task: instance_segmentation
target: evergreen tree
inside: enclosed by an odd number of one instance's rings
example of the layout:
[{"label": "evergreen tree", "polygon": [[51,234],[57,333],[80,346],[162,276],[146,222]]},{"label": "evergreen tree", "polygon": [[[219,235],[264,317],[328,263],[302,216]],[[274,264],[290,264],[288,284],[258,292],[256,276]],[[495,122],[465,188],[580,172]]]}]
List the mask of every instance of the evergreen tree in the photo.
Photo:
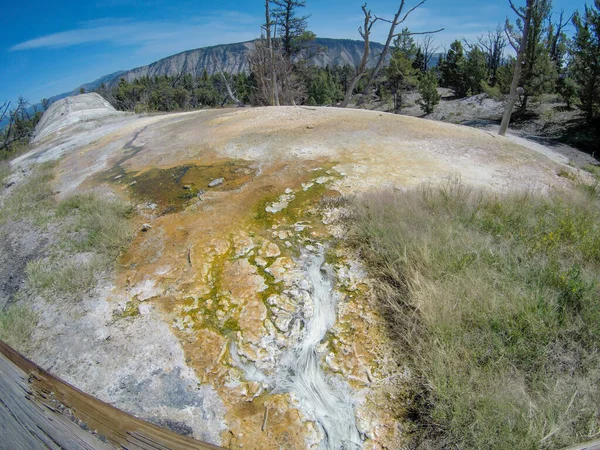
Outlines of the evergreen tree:
[{"label": "evergreen tree", "polygon": [[419,76],[423,73],[427,71],[426,60],[425,62],[425,57],[420,47],[418,47],[416,51],[414,59],[412,64],[414,69],[416,70]]},{"label": "evergreen tree", "polygon": [[578,86],[578,94],[588,122],[592,121],[600,106],[600,0],[594,0],[594,4],[590,7],[586,6],[583,16],[577,13],[572,21],[576,29],[571,52],[571,63],[568,69]]},{"label": "evergreen tree", "polygon": [[416,84],[416,77],[417,71],[414,66],[414,60],[417,53],[417,49],[408,29],[406,27],[394,41],[394,46],[391,51],[391,58],[386,71],[387,78],[392,86],[392,90],[395,91],[412,87]]},{"label": "evergreen tree", "polygon": [[[550,44],[547,39],[551,13],[551,0],[535,0],[532,7],[529,31],[520,80],[522,91],[520,109],[523,113],[527,108],[529,99],[545,93],[554,92],[558,75],[555,64],[552,60],[550,52]],[[507,30],[514,48],[520,42],[523,31],[523,22],[518,19],[517,24],[518,31],[515,31],[515,27],[507,22]]]},{"label": "evergreen tree", "polygon": [[274,22],[279,26],[283,53],[290,61],[308,42],[314,40],[315,35],[307,30],[307,22],[308,16],[297,16],[296,12],[298,8],[303,8],[307,5],[305,0],[273,0],[273,3],[279,7],[273,11]]},{"label": "evergreen tree", "polygon": [[509,56],[505,62],[505,63],[499,66],[496,72],[496,84],[500,90],[500,93],[505,95],[509,94],[510,89],[514,71],[515,59],[513,56]]},{"label": "evergreen tree", "polygon": [[472,49],[468,52],[465,64],[464,72],[467,95],[475,95],[482,92],[482,83],[488,81],[489,77],[488,64],[487,66],[486,56],[480,48],[476,45],[471,48]]},{"label": "evergreen tree", "polygon": [[402,102],[402,91],[412,88],[417,84],[417,71],[414,67],[413,64],[417,49],[408,29],[406,27],[395,40],[394,45],[391,51],[391,58],[385,73],[388,81],[391,87],[391,91],[397,95],[396,110],[400,109]]},{"label": "evergreen tree", "polygon": [[440,102],[440,96],[437,91],[438,79],[435,73],[431,69],[423,74],[419,83],[419,92],[422,98],[418,101],[421,108],[427,115],[434,111],[434,107]]},{"label": "evergreen tree", "polygon": [[445,57],[445,60],[442,66],[442,75],[443,85],[449,88],[453,89],[455,95],[460,98],[465,97],[468,91],[465,74],[465,64],[466,64],[463,47],[461,41],[455,40],[451,45]]}]

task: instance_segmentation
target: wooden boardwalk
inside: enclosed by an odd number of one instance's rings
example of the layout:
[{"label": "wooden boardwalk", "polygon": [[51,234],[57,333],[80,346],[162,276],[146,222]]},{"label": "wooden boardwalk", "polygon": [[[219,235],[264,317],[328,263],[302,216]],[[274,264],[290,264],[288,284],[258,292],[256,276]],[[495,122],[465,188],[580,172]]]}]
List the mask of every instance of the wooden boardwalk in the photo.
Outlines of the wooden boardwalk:
[{"label": "wooden boardwalk", "polygon": [[21,355],[0,340],[0,449],[21,450],[52,449],[96,449],[100,450],[117,448],[155,450],[186,450],[191,449],[216,450],[221,448],[200,442],[188,437],[182,436],[134,417],[79,390],[49,373]]}]

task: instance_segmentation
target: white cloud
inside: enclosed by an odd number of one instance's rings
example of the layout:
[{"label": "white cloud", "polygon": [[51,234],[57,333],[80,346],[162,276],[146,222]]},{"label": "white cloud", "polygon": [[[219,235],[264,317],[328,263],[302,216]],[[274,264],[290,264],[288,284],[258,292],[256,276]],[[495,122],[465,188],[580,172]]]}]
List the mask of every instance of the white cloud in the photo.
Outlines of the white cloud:
[{"label": "white cloud", "polygon": [[138,51],[143,54],[155,53],[159,49],[171,51],[181,51],[197,47],[252,39],[260,33],[260,19],[241,12],[223,11],[206,16],[189,18],[186,22],[158,21],[136,21],[121,19],[101,19],[83,23],[77,28],[47,35],[19,43],[11,47],[10,52],[23,51],[35,49],[52,49],[69,47],[83,44],[104,42],[117,46],[139,46]]}]

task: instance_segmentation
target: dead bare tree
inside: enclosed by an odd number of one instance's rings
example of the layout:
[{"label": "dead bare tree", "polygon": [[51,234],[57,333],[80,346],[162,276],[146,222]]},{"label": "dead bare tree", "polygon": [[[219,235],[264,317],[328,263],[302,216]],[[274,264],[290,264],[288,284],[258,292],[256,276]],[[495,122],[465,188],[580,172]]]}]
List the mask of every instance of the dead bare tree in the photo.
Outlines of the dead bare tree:
[{"label": "dead bare tree", "polygon": [[380,19],[372,16],[371,11],[366,9],[367,3],[362,6],[362,10],[364,15],[364,25],[358,28],[359,33],[364,41],[363,55],[360,63],[356,70],[355,74],[352,80],[349,84],[346,91],[344,99],[340,105],[340,107],[344,108],[348,105],[353,92],[358,82],[365,74],[370,50],[370,36],[373,25]]},{"label": "dead bare tree", "polygon": [[266,41],[269,58],[270,78],[270,100],[269,104],[272,105],[279,106],[279,99],[277,87],[277,80],[275,68],[273,44],[272,45],[271,28],[272,22],[270,10],[270,0],[265,0],[265,23],[263,26],[266,36]]},{"label": "dead bare tree", "polygon": [[495,86],[497,79],[497,73],[502,61],[504,51],[507,45],[506,39],[504,36],[504,31],[501,26],[498,26],[495,31],[488,31],[487,35],[478,37],[479,44],[486,54],[486,60],[488,68],[490,72],[490,81],[492,86]]},{"label": "dead bare tree", "polygon": [[[409,15],[426,2],[426,0],[422,0],[413,7],[403,14],[405,6],[406,0],[402,0],[397,11],[392,20],[381,18],[375,16],[375,20],[380,20],[389,23],[390,27],[387,38],[376,65],[369,78],[363,90],[363,95],[367,95],[373,82],[376,78],[384,65],[386,57],[392,42],[400,33],[396,33],[396,28],[400,25],[405,22]],[[411,35],[420,35],[437,33],[443,30],[443,28],[434,31],[411,33]]]},{"label": "dead bare tree", "polygon": [[523,22],[523,33],[519,44],[516,43],[511,35],[506,29],[506,34],[509,42],[517,51],[517,57],[515,63],[514,72],[509,95],[498,135],[505,136],[509,124],[513,109],[517,99],[518,92],[518,88],[520,80],[524,57],[526,51],[529,32],[535,0],[526,0],[526,6],[524,12],[522,8],[518,8],[513,4],[512,0],[508,0],[511,8]]},{"label": "dead bare tree", "polygon": [[563,30],[572,20],[576,13],[573,13],[566,21],[564,18],[564,9],[562,9],[560,13],[558,22],[552,22],[551,16],[548,17],[549,24],[548,25],[548,43],[550,51],[550,56],[555,65],[559,71],[562,63],[561,59],[561,55],[559,51],[559,44],[563,35]]},{"label": "dead bare tree", "polygon": [[0,108],[0,123],[2,123],[8,116],[8,112],[11,102],[9,101],[5,101],[3,105]]},{"label": "dead bare tree", "polygon": [[434,38],[432,34],[428,34],[423,37],[420,43],[419,47],[420,47],[423,54],[426,69],[430,66],[431,60],[434,54],[438,51],[440,47],[435,45]]},{"label": "dead bare tree", "polygon": [[244,103],[237,98],[229,83],[229,82],[223,71],[221,66],[218,62],[215,56],[213,54],[213,62],[218,72],[219,72],[224,83],[229,97],[239,106],[244,106]]}]

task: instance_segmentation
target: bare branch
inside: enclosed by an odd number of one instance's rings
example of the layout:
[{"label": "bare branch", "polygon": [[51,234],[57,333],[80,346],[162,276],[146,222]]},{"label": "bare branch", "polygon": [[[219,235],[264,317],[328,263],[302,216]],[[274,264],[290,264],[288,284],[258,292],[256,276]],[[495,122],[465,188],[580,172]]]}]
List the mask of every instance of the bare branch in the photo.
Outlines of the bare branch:
[{"label": "bare branch", "polygon": [[511,8],[521,19],[525,20],[526,16],[513,4],[512,0],[509,0],[509,3]]},{"label": "bare branch", "polygon": [[227,92],[230,98],[235,101],[238,105],[239,106],[244,106],[244,103],[237,98],[232,90],[230,85],[222,69],[215,56],[213,54],[213,61],[222,78],[224,83],[226,87]]},{"label": "bare branch", "polygon": [[7,116],[7,113],[11,103],[11,101],[5,101],[5,102],[0,109],[0,122],[4,121]]},{"label": "bare branch", "polygon": [[[427,35],[437,33],[442,31],[446,28],[440,28],[440,29],[432,31],[418,32],[410,32],[404,35],[410,36],[417,35]],[[404,33],[398,33],[393,36],[396,37],[397,37],[403,34]]]},{"label": "bare branch", "polygon": [[[409,10],[400,21],[398,24],[405,22],[405,21],[411,13],[426,2],[426,0],[422,0],[422,1]],[[404,4],[404,0],[402,2],[402,7]]]},{"label": "bare branch", "polygon": [[518,52],[519,48],[518,44],[514,40],[511,34],[507,28],[505,28],[505,32],[509,43],[514,50]]}]

